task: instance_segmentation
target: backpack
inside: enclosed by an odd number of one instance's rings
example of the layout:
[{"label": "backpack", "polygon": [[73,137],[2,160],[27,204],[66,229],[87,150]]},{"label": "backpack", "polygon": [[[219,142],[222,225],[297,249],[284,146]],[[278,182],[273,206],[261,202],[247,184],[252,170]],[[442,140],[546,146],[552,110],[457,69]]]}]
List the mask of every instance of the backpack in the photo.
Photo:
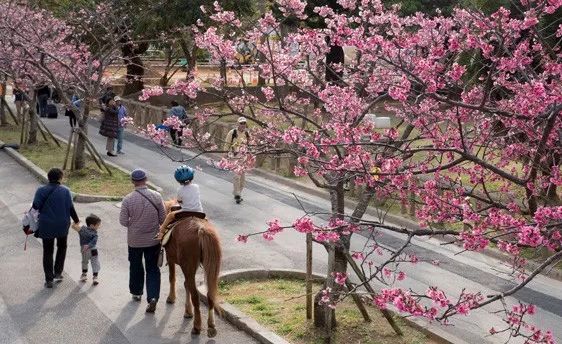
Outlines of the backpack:
[{"label": "backpack", "polygon": [[[233,144],[235,139],[236,139],[238,135],[237,133],[237,129],[235,129],[237,128],[233,129],[233,132],[231,140],[231,144]],[[245,135],[248,142],[250,139],[248,131],[245,131]]]}]

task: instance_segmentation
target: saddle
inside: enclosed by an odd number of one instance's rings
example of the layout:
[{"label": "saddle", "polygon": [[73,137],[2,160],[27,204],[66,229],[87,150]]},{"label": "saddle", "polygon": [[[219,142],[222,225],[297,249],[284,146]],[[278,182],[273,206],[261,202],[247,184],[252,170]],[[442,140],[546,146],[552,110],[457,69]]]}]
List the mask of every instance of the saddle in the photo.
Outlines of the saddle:
[{"label": "saddle", "polygon": [[[168,225],[168,229],[164,235],[161,242],[161,245],[164,246],[167,244],[170,238],[173,231],[177,225],[178,224],[184,220],[188,218],[193,217],[201,219],[206,219],[206,213],[185,211],[186,212],[180,212],[176,214],[174,220]],[[172,210],[178,210],[173,208],[172,208]]]}]

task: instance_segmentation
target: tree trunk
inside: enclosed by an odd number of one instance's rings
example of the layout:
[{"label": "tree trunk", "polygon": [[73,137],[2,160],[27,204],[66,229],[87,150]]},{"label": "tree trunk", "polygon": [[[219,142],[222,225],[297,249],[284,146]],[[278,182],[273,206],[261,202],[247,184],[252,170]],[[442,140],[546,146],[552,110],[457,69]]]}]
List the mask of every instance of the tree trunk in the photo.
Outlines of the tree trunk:
[{"label": "tree trunk", "polygon": [[220,66],[220,75],[222,79],[223,83],[224,88],[225,87],[228,85],[227,80],[227,72],[226,61],[222,60],[221,59]]},{"label": "tree trunk", "polygon": [[[349,249],[350,241],[350,235],[346,236],[342,235],[340,242],[333,246],[334,253],[329,255],[328,267],[330,267],[324,287],[331,286],[333,295],[336,295],[342,291],[343,287],[337,284],[333,283],[333,279],[332,272],[347,273],[347,259],[345,252]],[[337,323],[334,310],[326,306],[319,305],[318,302],[322,296],[320,291],[315,297],[314,312],[314,322],[315,326],[324,328],[326,333],[332,332],[327,327],[327,321],[331,321],[331,326],[335,327]],[[331,207],[332,217],[338,218],[342,218],[345,211],[344,202],[344,194],[343,183],[340,182],[335,188],[330,190]],[[329,312],[333,313],[330,315],[326,314]]]},{"label": "tree trunk", "polygon": [[179,40],[179,43],[187,63],[186,70],[187,68],[186,79],[187,80],[194,77],[193,73],[195,69],[197,62],[197,55],[198,47],[192,42],[190,43],[186,41],[190,38],[183,38]]},{"label": "tree trunk", "polygon": [[343,64],[345,56],[342,46],[331,46],[328,54],[326,54],[326,72],[325,79],[328,83],[332,83],[336,84],[340,83],[343,75],[341,71],[338,72],[333,69],[333,64]]},{"label": "tree trunk", "polygon": [[6,99],[5,101],[6,89],[6,78],[2,76],[1,78],[0,85],[0,126],[7,126],[8,122],[5,110],[5,106],[7,106]]},{"label": "tree trunk", "polygon": [[[79,170],[85,168],[86,166],[85,144],[85,139],[79,134],[76,149],[75,168]],[[88,128],[87,123],[89,118],[90,106],[90,101],[84,101],[84,107],[83,112],[78,121],[78,125],[86,137],[88,134]]]},{"label": "tree trunk", "polygon": [[126,84],[123,93],[124,96],[138,92],[140,92],[144,87],[143,77],[145,71],[143,63],[140,55],[148,50],[148,43],[141,43],[137,46],[131,42],[127,42],[121,45],[122,56],[126,66],[127,71],[126,80]]},{"label": "tree trunk", "polygon": [[36,110],[37,104],[37,94],[38,93],[34,92],[32,102],[30,106],[29,112],[29,131],[27,143],[28,144],[32,145],[37,143],[38,121]]}]

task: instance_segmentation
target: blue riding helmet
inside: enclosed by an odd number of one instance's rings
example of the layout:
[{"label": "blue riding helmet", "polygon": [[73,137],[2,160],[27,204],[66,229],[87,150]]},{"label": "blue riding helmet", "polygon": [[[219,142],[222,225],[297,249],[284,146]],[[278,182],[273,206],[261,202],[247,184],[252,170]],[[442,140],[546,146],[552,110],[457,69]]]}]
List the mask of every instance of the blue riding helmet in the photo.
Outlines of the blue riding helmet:
[{"label": "blue riding helmet", "polygon": [[194,177],[194,170],[190,167],[186,165],[180,165],[176,170],[174,175],[176,180],[181,183],[192,180]]}]

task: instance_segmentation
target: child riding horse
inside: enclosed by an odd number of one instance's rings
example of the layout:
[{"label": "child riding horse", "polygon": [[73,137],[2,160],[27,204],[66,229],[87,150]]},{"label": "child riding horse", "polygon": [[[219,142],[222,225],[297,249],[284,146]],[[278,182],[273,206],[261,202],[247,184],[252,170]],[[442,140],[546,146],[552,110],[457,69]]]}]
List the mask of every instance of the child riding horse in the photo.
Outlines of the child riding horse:
[{"label": "child riding horse", "polygon": [[[216,230],[212,224],[203,218],[196,217],[196,213],[187,212],[182,216],[176,213],[177,220],[173,225],[173,229],[168,240],[165,244],[166,256],[169,268],[170,293],[167,299],[167,303],[174,303],[176,298],[175,287],[176,275],[174,270],[177,263],[181,268],[185,278],[186,300],[184,317],[189,318],[195,316],[192,334],[201,334],[201,318],[198,292],[196,287],[195,275],[200,262],[204,269],[207,286],[208,312],[208,329],[207,333],[209,337],[214,337],[217,332],[215,327],[214,310],[220,311],[217,301],[218,282],[221,260],[221,251],[220,240]],[[169,214],[177,201],[172,200],[165,202],[166,209]]]}]

